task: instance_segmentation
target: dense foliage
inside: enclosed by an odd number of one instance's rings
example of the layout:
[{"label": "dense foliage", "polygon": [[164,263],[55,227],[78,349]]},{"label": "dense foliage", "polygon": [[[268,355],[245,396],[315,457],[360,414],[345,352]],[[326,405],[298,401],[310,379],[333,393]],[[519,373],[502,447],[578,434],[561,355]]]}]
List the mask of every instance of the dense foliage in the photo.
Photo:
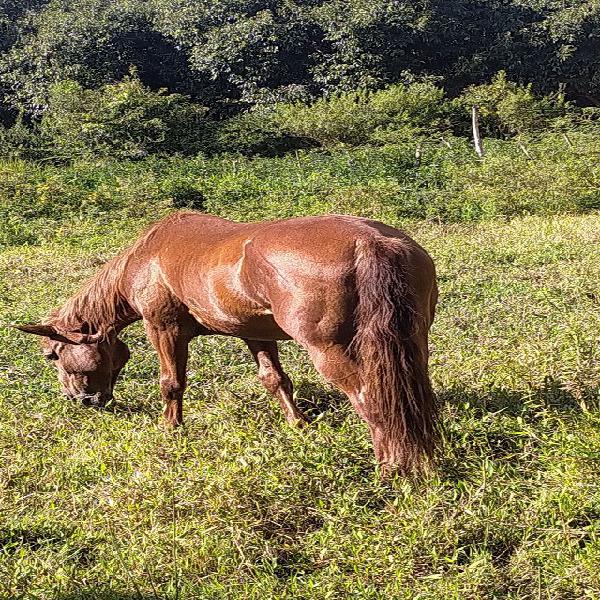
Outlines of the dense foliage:
[{"label": "dense foliage", "polygon": [[67,162],[81,158],[140,159],[150,155],[212,155],[224,153],[273,156],[304,148],[324,148],[370,146],[404,143],[420,145],[453,136],[470,137],[471,106],[479,105],[482,132],[488,137],[508,139],[526,135],[543,135],[556,131],[598,131],[600,109],[579,107],[567,101],[562,93],[534,95],[531,84],[521,85],[509,80],[502,70],[488,83],[468,87],[457,97],[449,99],[441,87],[429,79],[391,85],[382,89],[339,92],[308,102],[299,101],[260,106],[220,120],[187,95],[167,92],[164,88],[154,91],[142,83],[135,68],[120,81],[88,89],[73,80],[65,80],[51,85],[46,109],[37,120],[30,121],[21,113],[11,127],[0,127],[0,156]]},{"label": "dense foliage", "polygon": [[190,103],[185,96],[149,91],[134,77],[126,77],[121,83],[107,84],[96,90],[85,89],[75,81],[64,81],[51,87],[49,102],[49,109],[43,116],[40,127],[42,139],[47,140],[58,155],[70,158],[77,156],[83,157],[93,155],[105,157],[137,159],[155,153],[194,153],[201,149],[200,142],[203,138],[205,109],[199,105]]},{"label": "dense foliage", "polygon": [[376,88],[434,74],[453,95],[465,86],[485,82],[496,72],[505,68],[510,79],[523,83],[532,82],[537,93],[552,93],[562,85],[568,97],[592,106],[600,103],[600,3],[596,0],[577,0],[567,3],[550,0],[461,0],[457,1],[351,0],[217,0],[209,3],[199,0],[0,0],[0,92],[7,107],[37,116],[48,108],[53,85],[68,78],[89,89],[120,80],[134,65],[143,83],[154,90],[164,87],[171,93],[183,93],[222,116],[250,106],[309,99],[334,92]]}]

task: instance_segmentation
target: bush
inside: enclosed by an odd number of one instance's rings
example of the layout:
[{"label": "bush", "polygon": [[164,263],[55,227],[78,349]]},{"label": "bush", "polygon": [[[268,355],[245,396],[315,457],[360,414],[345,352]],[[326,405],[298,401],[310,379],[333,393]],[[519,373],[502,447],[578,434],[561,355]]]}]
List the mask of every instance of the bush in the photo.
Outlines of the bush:
[{"label": "bush", "polygon": [[370,136],[371,141],[382,143],[394,143],[448,129],[446,102],[444,96],[444,90],[427,82],[410,84],[406,86],[396,85],[372,94],[370,102],[376,114],[380,115],[381,124],[374,130]]},{"label": "bush", "polygon": [[445,103],[443,90],[428,82],[405,85],[395,85],[377,92],[359,91],[340,94],[318,100],[310,105],[298,103],[277,106],[277,120],[284,131],[304,138],[311,139],[325,147],[338,144],[361,145],[371,142],[379,143],[392,141],[397,142],[444,128]]},{"label": "bush", "polygon": [[474,105],[479,106],[480,127],[483,134],[495,137],[505,137],[539,131],[549,127],[553,120],[565,114],[571,107],[565,100],[562,93],[545,96],[534,96],[531,84],[524,86],[507,80],[505,71],[500,71],[489,84],[477,85],[466,88],[461,95],[453,101],[454,108],[459,110],[455,115],[455,122],[467,125],[469,112]]},{"label": "bush", "polygon": [[485,160],[478,160],[471,150],[453,160],[444,160],[439,167],[439,183],[428,194],[427,214],[448,221],[472,221],[504,216],[535,214],[579,213],[600,209],[600,171],[594,168],[598,146],[598,136],[572,131],[570,135],[574,149],[558,134],[546,134],[528,142],[524,139],[528,155],[523,152],[521,146],[513,141],[491,140],[487,141]]},{"label": "bush", "polygon": [[23,120],[22,114],[12,126],[7,128],[0,125],[0,157],[11,159],[34,159],[39,158],[42,152],[41,139],[35,126],[28,126]]},{"label": "bush", "polygon": [[41,124],[41,131],[59,158],[91,157],[113,157],[121,159],[139,159],[152,154],[194,154],[205,148],[208,127],[205,117],[206,109],[190,102],[187,97],[177,94],[168,94],[163,90],[154,92],[144,86],[133,72],[119,83],[106,85],[96,90],[86,89],[74,81],[62,81],[51,88],[49,108],[44,115]]},{"label": "bush", "polygon": [[280,218],[309,214],[340,213],[379,218],[391,223],[403,219],[432,218],[443,221],[470,221],[527,214],[579,213],[600,209],[600,171],[595,167],[600,146],[598,133],[570,130],[566,139],[562,133],[548,133],[530,140],[488,140],[484,161],[478,159],[467,139],[447,137],[448,146],[435,140],[422,144],[421,162],[415,166],[414,143],[344,149],[329,152],[310,150],[271,158],[222,155],[214,157],[173,158],[149,157],[142,161],[111,161],[77,162],[67,165],[14,160],[0,162],[0,219],[5,225],[0,234],[0,245],[39,244],[56,236],[75,235],[83,223],[113,223],[115,232],[122,229],[121,223],[154,221],[175,208],[189,207],[241,221]]},{"label": "bush", "polygon": [[226,152],[253,155],[275,156],[290,150],[305,148],[315,145],[309,139],[292,133],[286,133],[273,110],[262,108],[264,109],[242,113],[223,121],[215,130],[212,148],[214,152]]}]

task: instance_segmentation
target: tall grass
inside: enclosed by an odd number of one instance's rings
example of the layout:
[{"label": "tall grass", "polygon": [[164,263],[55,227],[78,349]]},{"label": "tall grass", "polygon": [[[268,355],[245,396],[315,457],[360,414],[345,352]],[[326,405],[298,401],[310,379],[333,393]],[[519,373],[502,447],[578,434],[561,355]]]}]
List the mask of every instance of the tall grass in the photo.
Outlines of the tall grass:
[{"label": "tall grass", "polygon": [[63,230],[65,219],[75,221],[90,217],[103,221],[127,218],[155,219],[171,208],[191,207],[240,220],[289,217],[293,215],[332,212],[414,219],[432,219],[445,222],[468,221],[528,214],[580,213],[600,207],[599,138],[593,133],[578,132],[566,139],[559,133],[533,138],[487,141],[485,160],[478,159],[464,138],[433,139],[420,143],[421,158],[415,165],[415,143],[326,151],[306,150],[271,158],[251,158],[227,154],[212,158],[151,158],[138,162],[81,162],[69,166],[13,161],[0,163],[0,216],[5,224],[0,233],[1,245],[40,243]]},{"label": "tall grass", "polygon": [[[134,355],[116,389],[116,402],[101,412],[61,399],[54,371],[44,363],[34,340],[7,328],[0,329],[0,593],[1,599],[234,599],[425,598],[434,600],[495,598],[567,600],[600,596],[600,358],[597,278],[600,255],[600,216],[583,216],[532,216],[470,224],[409,223],[409,232],[430,251],[437,264],[442,298],[431,338],[433,384],[444,402],[445,444],[436,471],[418,481],[398,479],[385,483],[376,478],[367,430],[343,398],[317,375],[305,354],[294,343],[283,343],[282,362],[296,384],[297,398],[314,422],[301,432],[286,425],[279,408],[258,383],[253,362],[241,341],[209,336],[192,344],[189,387],[185,400],[186,428],[173,435],[159,427],[158,361],[138,325],[124,333]],[[86,218],[80,221],[83,234],[63,232],[41,245],[6,248],[0,255],[0,319],[4,322],[39,319],[64,299],[104,261],[134,237],[144,218],[130,218],[111,230]]]}]

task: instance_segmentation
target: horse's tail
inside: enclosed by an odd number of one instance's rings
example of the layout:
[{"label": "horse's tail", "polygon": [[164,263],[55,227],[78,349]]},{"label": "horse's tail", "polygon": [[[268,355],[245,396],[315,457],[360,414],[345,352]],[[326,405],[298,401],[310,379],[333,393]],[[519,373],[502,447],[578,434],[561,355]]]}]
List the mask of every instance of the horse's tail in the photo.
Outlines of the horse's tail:
[{"label": "horse's tail", "polygon": [[[432,306],[418,306],[407,275],[407,247],[405,242],[397,239],[372,236],[358,240],[356,258],[356,285],[358,293],[358,303],[355,315],[355,336],[352,348],[359,366],[365,412],[369,417],[377,459],[385,470],[395,466],[406,473],[419,471],[425,461],[433,456],[439,438],[437,422],[438,407],[430,382],[427,369],[426,338]],[[430,269],[424,269],[423,276],[432,277],[432,289],[435,285],[435,274],[432,264]]]}]

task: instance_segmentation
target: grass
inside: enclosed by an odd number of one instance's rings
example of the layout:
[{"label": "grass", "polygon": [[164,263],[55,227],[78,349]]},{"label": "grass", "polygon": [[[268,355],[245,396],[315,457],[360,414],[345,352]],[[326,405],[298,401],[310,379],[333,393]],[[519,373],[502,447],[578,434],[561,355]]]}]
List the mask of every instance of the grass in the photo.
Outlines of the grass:
[{"label": "grass", "polygon": [[[117,388],[117,400],[105,411],[89,410],[60,398],[54,371],[42,361],[35,340],[4,327],[0,334],[0,597],[14,599],[151,599],[284,598],[561,599],[600,598],[600,311],[599,306],[600,214],[532,216],[473,224],[439,224],[407,220],[404,227],[432,253],[438,268],[442,299],[432,333],[432,375],[436,390],[444,400],[445,446],[436,470],[419,481],[377,479],[366,429],[344,399],[315,373],[306,355],[294,343],[282,343],[282,360],[296,386],[298,399],[315,422],[303,432],[287,427],[277,404],[259,385],[251,358],[239,340],[213,337],[194,341],[185,404],[186,427],[173,435],[160,427],[157,361],[138,324],[125,331],[133,356]],[[134,238],[144,219],[133,216],[116,226],[84,219],[77,234],[64,225],[33,246],[7,246],[0,256],[0,318],[4,323],[40,318],[63,300],[106,259]]]},{"label": "grass", "polygon": [[600,209],[600,170],[597,166],[600,152],[600,136],[595,129],[570,132],[569,142],[553,132],[516,140],[486,140],[486,160],[480,161],[465,138],[443,138],[450,147],[437,138],[422,140],[420,164],[415,166],[415,140],[382,146],[303,151],[272,158],[225,155],[209,158],[149,158],[139,162],[115,161],[62,165],[0,160],[0,247],[42,244],[64,236],[65,229],[83,227],[92,237],[96,233],[89,222],[103,223],[110,232],[116,220],[154,219],[174,207],[191,207],[242,220],[291,217],[295,215],[344,212],[396,222],[401,219],[427,219],[442,222],[470,222],[534,214],[581,214]]}]

